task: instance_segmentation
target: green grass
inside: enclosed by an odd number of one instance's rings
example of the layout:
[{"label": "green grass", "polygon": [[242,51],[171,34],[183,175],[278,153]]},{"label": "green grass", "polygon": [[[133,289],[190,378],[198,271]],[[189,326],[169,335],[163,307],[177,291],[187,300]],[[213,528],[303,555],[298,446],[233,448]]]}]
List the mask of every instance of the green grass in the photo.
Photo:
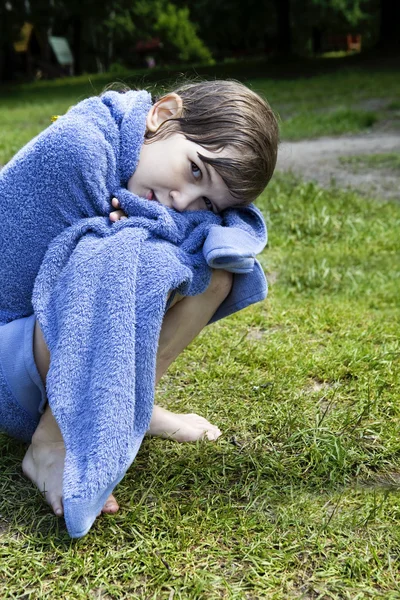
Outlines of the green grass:
[{"label": "green grass", "polygon": [[[299,139],[358,132],[369,129],[372,125],[382,123],[389,119],[396,128],[400,125],[400,116],[396,108],[400,97],[400,88],[398,72],[370,69],[345,68],[339,72],[320,74],[312,77],[283,80],[265,80],[251,81],[252,86],[266,97],[282,118],[282,138],[287,139]],[[378,103],[379,108],[371,110],[368,105]]]},{"label": "green grass", "polygon": [[104,599],[243,599],[268,598],[397,599],[400,582],[400,503],[399,304],[398,299],[400,206],[393,203],[375,203],[347,191],[326,190],[285,177],[278,177],[259,201],[269,223],[270,243],[261,260],[271,284],[268,300],[207,329],[173,366],[158,390],[158,401],[173,410],[199,412],[220,426],[225,435],[217,442],[182,445],[158,439],[146,439],[132,468],[115,492],[122,506],[120,514],[99,518],[88,537],[71,542],[61,521],[52,516],[35,490],[21,475],[20,463],[25,449],[21,444],[3,438],[0,447],[1,490],[0,547],[1,598]]},{"label": "green grass", "polygon": [[[268,300],[206,329],[174,365],[158,388],[158,402],[178,412],[198,412],[217,424],[225,433],[218,442],[181,445],[158,439],[147,439],[128,474],[115,491],[122,508],[116,516],[100,517],[89,534],[81,540],[70,541],[62,521],[51,515],[38,492],[21,475],[24,446],[0,435],[0,599],[55,600],[173,599],[192,600],[237,599],[398,599],[400,586],[400,504],[399,303],[398,298],[400,205],[388,202],[375,203],[350,191],[326,190],[280,175],[270,185],[259,201],[269,224],[270,242],[261,259],[271,285]],[[392,71],[364,70],[353,68],[334,73],[294,79],[267,79],[248,69],[251,87],[265,94],[283,117],[283,136],[324,135],[366,126],[376,117],[378,122],[399,106],[400,80]],[[108,75],[9,88],[0,95],[0,162],[6,162],[19,147],[77,100],[102,90]],[[387,101],[383,108],[369,110],[370,98]]]},{"label": "green grass", "polygon": [[394,100],[388,104],[388,109],[392,110],[396,110],[400,109],[400,100]]},{"label": "green grass", "polygon": [[[272,65],[258,61],[239,64],[218,65],[214,68],[189,70],[188,74],[192,77],[197,74],[203,77],[233,77],[244,81],[268,99],[274,109],[280,115],[282,139],[296,139],[359,132],[389,120],[394,128],[399,127],[400,78],[398,66],[387,67],[355,63],[351,59],[342,59],[339,72],[327,66],[336,63],[334,59],[317,61],[318,69],[307,64]],[[177,71],[163,71],[151,72],[141,70],[118,77],[112,74],[93,75],[0,88],[0,165],[5,164],[18,149],[49,124],[52,114],[62,114],[73,104],[89,96],[101,93],[105,86],[117,79],[133,87],[146,88],[160,92],[180,75]],[[378,108],[368,108],[370,102],[378,102]]]},{"label": "green grass", "polygon": [[368,154],[339,157],[339,163],[349,166],[354,170],[358,171],[366,169],[382,169],[394,171],[400,171],[400,154],[394,152],[392,153]]},{"label": "green grass", "polygon": [[290,139],[302,139],[305,137],[319,137],[323,135],[338,135],[348,133],[356,133],[370,127],[378,121],[378,116],[375,112],[359,110],[355,110],[347,108],[339,108],[331,112],[325,112],[317,116],[313,113],[303,112],[287,119],[283,123],[283,131],[285,136]]}]

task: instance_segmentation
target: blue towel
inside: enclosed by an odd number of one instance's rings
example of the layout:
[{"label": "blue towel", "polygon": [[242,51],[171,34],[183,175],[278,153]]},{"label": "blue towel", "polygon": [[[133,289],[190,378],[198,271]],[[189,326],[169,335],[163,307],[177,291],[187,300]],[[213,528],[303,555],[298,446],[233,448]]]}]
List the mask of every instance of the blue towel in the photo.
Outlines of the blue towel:
[{"label": "blue towel", "polygon": [[110,92],[100,97],[90,98],[79,103],[20,150],[16,155],[0,172],[0,238],[1,242],[0,263],[0,324],[28,315],[33,312],[31,301],[33,286],[42,260],[50,242],[66,228],[81,219],[109,214],[111,197],[118,195],[119,188],[124,185],[136,168],[145,131],[145,118],[151,106],[151,98],[147,92],[135,92],[124,94]]},{"label": "blue towel", "polygon": [[157,345],[168,293],[175,288],[184,296],[203,293],[209,283],[211,271],[204,257],[203,246],[209,229],[222,222],[222,218],[207,211],[178,213],[155,202],[144,201],[127,192],[121,194],[121,204],[125,208],[129,205],[131,218],[112,226],[104,217],[84,220],[66,230],[51,244],[36,281],[33,297],[35,312],[42,328],[52,357],[47,383],[48,399],[65,441],[66,451],[63,492],[66,523],[71,537],[79,537],[87,532],[106,499],[132,462],[148,429],[153,407]]},{"label": "blue towel", "polygon": [[[102,96],[90,98],[79,103],[24,147],[0,172],[0,324],[33,314],[31,299],[34,282],[49,243],[66,228],[84,218],[109,215],[111,196],[118,196],[136,168],[145,131],[146,116],[151,106],[151,97],[146,91],[122,93],[108,92]],[[254,256],[266,242],[266,231],[261,214],[254,206],[240,210],[243,225],[249,236],[240,240],[239,248],[235,243],[236,232],[223,231],[225,238],[222,244],[210,230],[210,239],[205,251],[211,267],[229,269],[235,272],[231,293],[210,321],[214,321],[265,297],[267,289],[264,275]],[[251,243],[240,259],[245,241]],[[255,245],[251,238],[252,232],[259,239]],[[221,263],[228,254],[227,265]],[[239,260],[242,266],[235,270]]]},{"label": "blue towel", "polygon": [[[150,421],[153,405],[156,350],[168,293],[176,289],[184,296],[204,292],[210,280],[210,265],[235,271],[233,291],[226,305],[215,319],[266,296],[265,277],[254,257],[267,241],[262,216],[256,208],[230,209],[220,216],[204,211],[178,213],[155,202],[138,198],[126,190],[125,186],[138,161],[150,99],[145,92],[123,94],[110,92],[101,97],[83,101],[22,150],[0,174],[0,238],[2,242],[0,269],[0,322],[4,323],[35,312],[42,328],[52,357],[47,383],[48,398],[67,447],[63,488],[65,516],[68,530],[72,537],[80,537],[88,531],[106,499],[134,459]],[[130,219],[114,224],[109,223],[108,215],[111,196],[117,196]]]}]

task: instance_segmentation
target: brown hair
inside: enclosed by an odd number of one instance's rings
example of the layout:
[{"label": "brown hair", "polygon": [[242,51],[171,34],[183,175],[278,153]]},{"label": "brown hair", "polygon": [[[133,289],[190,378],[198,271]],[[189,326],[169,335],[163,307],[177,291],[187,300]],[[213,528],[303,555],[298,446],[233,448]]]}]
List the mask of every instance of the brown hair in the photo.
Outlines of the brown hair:
[{"label": "brown hair", "polygon": [[199,153],[200,160],[213,166],[224,181],[232,195],[239,200],[238,205],[246,205],[255,200],[267,185],[275,169],[279,136],[279,132],[277,120],[269,104],[257,94],[239,82],[230,80],[217,80],[184,84],[173,91],[181,97],[183,104],[181,116],[168,119],[153,133],[149,131],[146,135],[147,143],[165,138],[174,133],[181,133],[189,140],[215,152],[227,147],[234,150],[234,158],[208,158]]}]

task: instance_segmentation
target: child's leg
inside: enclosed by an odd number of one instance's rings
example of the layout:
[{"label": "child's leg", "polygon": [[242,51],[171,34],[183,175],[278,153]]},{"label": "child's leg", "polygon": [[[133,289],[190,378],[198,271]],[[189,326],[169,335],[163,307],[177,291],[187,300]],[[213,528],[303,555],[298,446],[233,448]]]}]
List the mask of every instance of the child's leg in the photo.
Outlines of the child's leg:
[{"label": "child's leg", "polygon": [[[213,271],[212,278],[209,286],[203,294],[191,297],[185,297],[169,309],[164,319],[160,335],[156,372],[156,385],[170,365],[207,324],[217,309],[230,292],[232,281],[232,274],[225,271]],[[217,439],[221,434],[220,430],[205,419],[195,414],[176,414],[155,405],[153,411],[149,430],[149,434],[164,437],[182,442],[189,441],[195,441],[203,437],[213,440]]]},{"label": "child's leg", "polygon": [[[156,370],[156,384],[172,362],[206,325],[216,310],[229,293],[232,282],[232,275],[224,271],[214,271],[210,285],[204,293],[194,297],[185,297],[170,308],[164,318],[160,336]],[[24,472],[46,496],[47,500],[56,514],[62,514],[62,478],[65,454],[61,433],[48,405],[35,432],[22,465]],[[195,441],[205,436],[209,439],[215,439],[221,434],[220,430],[198,415],[177,415],[155,405],[150,425],[149,434],[162,436],[181,441]],[[41,376],[45,382],[49,365],[50,357],[39,326],[35,328],[34,344],[35,360]],[[114,497],[110,496],[103,510],[105,512],[115,512],[119,507]]]},{"label": "child's leg", "polygon": [[[65,456],[65,449],[61,432],[48,404],[32,437],[31,443],[22,462],[22,469],[24,473],[40,490],[56,515],[61,516],[63,512],[62,497],[62,484]],[[38,323],[36,321],[33,339],[33,350],[36,365],[43,382],[46,380],[50,362],[50,355]],[[119,507],[113,495],[110,495],[102,511],[108,513],[114,513],[118,511]]]}]

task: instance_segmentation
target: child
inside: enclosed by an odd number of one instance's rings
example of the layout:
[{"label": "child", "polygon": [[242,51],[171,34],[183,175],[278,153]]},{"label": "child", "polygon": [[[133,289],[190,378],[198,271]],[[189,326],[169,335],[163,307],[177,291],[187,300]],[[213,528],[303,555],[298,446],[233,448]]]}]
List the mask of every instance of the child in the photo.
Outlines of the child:
[{"label": "child", "polygon": [[[0,270],[2,281],[0,300],[0,318],[4,324],[32,312],[31,298],[34,281],[50,241],[65,228],[74,224],[77,220],[98,214],[106,215],[111,194],[117,196],[120,184],[133,194],[179,211],[208,210],[217,214],[229,207],[247,204],[256,198],[270,179],[276,162],[277,132],[276,121],[268,105],[248,89],[235,82],[207,82],[185,86],[163,97],[151,106],[147,97],[141,97],[140,119],[128,133],[144,138],[144,144],[139,144],[140,156],[124,155],[123,136],[119,168],[115,168],[116,160],[107,147],[108,156],[91,156],[92,181],[86,184],[84,197],[71,178],[66,189],[55,191],[51,198],[42,196],[40,204],[23,205],[24,186],[17,186],[16,204],[9,206],[10,200],[7,189],[18,177],[22,165],[25,179],[32,177],[26,167],[31,161],[35,166],[36,153],[47,149],[40,146],[40,136],[24,154],[24,161],[12,160],[1,175],[2,208],[17,212],[16,224],[24,226],[25,234],[23,244],[9,227],[0,234],[5,243]],[[210,319],[229,291],[231,283],[226,272],[220,271],[204,294],[186,298],[167,313],[161,332],[156,379],[175,357]],[[47,498],[57,513],[61,513],[61,481],[63,449],[60,445],[58,455],[51,443],[62,444],[62,437],[55,440],[52,436],[60,433],[47,408],[24,461],[24,471],[39,485],[46,478]],[[179,428],[184,430],[188,423],[181,415],[177,420],[161,409],[156,409],[150,432],[172,434]],[[35,359],[44,381],[46,375],[48,359],[40,328],[36,326],[34,339]],[[125,125],[123,111],[113,95],[109,93],[100,100],[112,113],[121,131]],[[206,422],[197,422],[197,432],[193,435],[194,419],[182,439],[197,438],[207,430],[211,439],[219,436],[219,430]],[[75,156],[86,144],[83,129],[72,130],[76,138],[74,153],[69,156],[73,170]],[[52,153],[42,172],[44,178],[57,176],[57,156]],[[11,263],[17,267],[13,278],[5,276],[5,269]],[[12,341],[11,328],[5,324],[3,339]],[[29,326],[24,325],[24,335],[33,336],[32,317]],[[96,172],[99,168],[104,174],[103,181],[97,182]],[[104,129],[104,138],[111,137],[115,132]],[[60,130],[59,145],[63,144],[65,131]],[[195,323],[187,318],[188,313],[197,317]],[[40,239],[34,237],[40,227]],[[57,137],[57,123],[52,126]],[[184,326],[177,330],[177,323]],[[44,392],[39,393],[43,401]]]}]

